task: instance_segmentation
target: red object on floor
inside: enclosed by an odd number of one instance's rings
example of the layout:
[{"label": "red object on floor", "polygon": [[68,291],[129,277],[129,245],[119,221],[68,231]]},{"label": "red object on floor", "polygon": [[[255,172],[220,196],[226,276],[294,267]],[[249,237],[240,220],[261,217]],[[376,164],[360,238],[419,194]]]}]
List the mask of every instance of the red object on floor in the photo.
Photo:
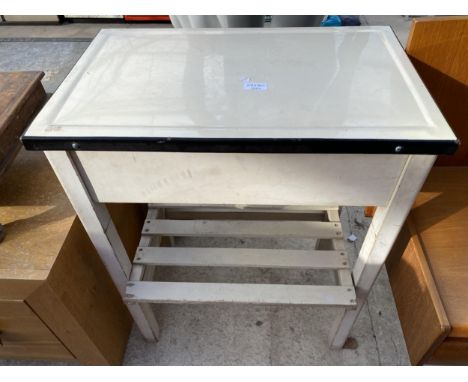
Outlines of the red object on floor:
[{"label": "red object on floor", "polygon": [[166,22],[170,22],[170,19],[168,15],[124,15],[124,20],[127,21],[149,21]]}]

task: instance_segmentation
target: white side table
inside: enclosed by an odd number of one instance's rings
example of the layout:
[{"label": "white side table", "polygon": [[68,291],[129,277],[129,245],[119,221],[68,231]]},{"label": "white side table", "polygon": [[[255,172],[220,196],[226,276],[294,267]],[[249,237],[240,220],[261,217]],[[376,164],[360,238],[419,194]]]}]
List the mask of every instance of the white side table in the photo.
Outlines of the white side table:
[{"label": "white side table", "polygon": [[[329,28],[154,30],[102,30],[22,138],[27,149],[44,150],[77,212],[145,338],[152,340],[158,336],[157,325],[148,302],[229,302],[327,305],[341,307],[329,339],[332,347],[341,348],[437,155],[455,152],[458,143],[389,27]],[[152,265],[296,267],[335,269],[339,280],[336,286],[181,283],[164,283],[148,280]],[[315,251],[161,248],[156,246],[160,235],[315,237],[321,239]],[[151,207],[134,264],[130,261],[104,204],[113,202],[150,203]],[[351,271],[344,251],[337,206],[378,206],[355,266]],[[176,219],[177,213],[220,211],[276,214],[276,220],[245,220]],[[312,219],[290,220],[295,213],[309,213]]]}]

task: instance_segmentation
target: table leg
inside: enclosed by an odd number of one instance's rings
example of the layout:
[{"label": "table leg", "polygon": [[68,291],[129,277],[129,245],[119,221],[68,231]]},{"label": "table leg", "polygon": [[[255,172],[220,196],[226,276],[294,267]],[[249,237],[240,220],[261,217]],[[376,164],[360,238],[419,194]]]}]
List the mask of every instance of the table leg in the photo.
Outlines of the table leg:
[{"label": "table leg", "polygon": [[[159,326],[153,312],[151,305],[147,303],[127,302],[127,306],[138,325],[140,332],[145,339],[149,341],[154,341],[159,339]],[[129,286],[134,281],[153,281],[155,266],[146,266],[139,264],[134,264],[129,279]],[[161,236],[142,235],[138,246],[140,250],[143,247],[155,246],[156,247],[161,245]],[[164,218],[164,210],[150,207],[146,218],[151,219]]]},{"label": "table leg", "polygon": [[[124,296],[127,282],[130,276],[132,264],[105,204],[97,202],[93,199],[89,190],[74,160],[74,154],[62,151],[47,151],[46,155],[75,210],[119,292]],[[141,333],[150,333],[144,337],[151,341],[155,339],[154,333],[145,329],[152,325],[148,323],[149,312],[134,305],[130,310],[136,324],[143,329]]]},{"label": "table leg", "polygon": [[342,309],[332,328],[330,335],[330,348],[341,349],[349,335],[352,327],[357,318],[380,271],[409,212],[419,191],[432,167],[435,157],[430,155],[410,155],[403,169],[394,191],[386,207],[378,207],[368,231],[353,270],[353,277],[356,290],[357,302],[357,309]]}]

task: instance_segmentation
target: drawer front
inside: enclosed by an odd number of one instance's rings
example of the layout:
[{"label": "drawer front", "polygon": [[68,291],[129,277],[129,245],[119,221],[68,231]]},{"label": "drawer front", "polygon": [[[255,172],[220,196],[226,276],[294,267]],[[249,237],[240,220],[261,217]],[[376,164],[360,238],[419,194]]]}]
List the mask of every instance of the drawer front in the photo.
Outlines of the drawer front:
[{"label": "drawer front", "polygon": [[37,358],[70,359],[74,358],[42,321],[35,314],[24,301],[12,300],[0,300],[0,357]]},{"label": "drawer front", "polygon": [[173,205],[256,205],[260,206],[303,205],[321,206],[348,205],[358,206],[373,205],[379,206],[386,205],[409,156],[403,155],[320,154],[244,154],[222,153],[175,153],[153,152],[106,152],[78,151],[73,156],[96,201],[104,202],[151,203]]},{"label": "drawer front", "polygon": [[448,337],[438,346],[427,363],[429,364],[436,365],[464,366],[468,366],[468,338],[456,338]]}]

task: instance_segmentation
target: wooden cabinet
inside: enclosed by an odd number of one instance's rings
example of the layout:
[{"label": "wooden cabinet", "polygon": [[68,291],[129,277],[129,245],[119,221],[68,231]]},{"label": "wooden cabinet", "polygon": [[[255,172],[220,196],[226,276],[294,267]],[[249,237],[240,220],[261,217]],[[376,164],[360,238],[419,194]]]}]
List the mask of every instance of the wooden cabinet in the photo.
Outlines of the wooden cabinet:
[{"label": "wooden cabinet", "polygon": [[[0,245],[0,357],[70,360],[76,359],[83,364],[119,364],[122,359],[132,322],[127,309],[62,189],[43,153],[22,151],[0,181],[0,220],[7,231],[4,240]],[[129,253],[134,253],[147,209],[137,205],[121,205],[108,206]]]},{"label": "wooden cabinet", "polygon": [[468,365],[468,195],[468,167],[437,167],[432,170],[415,203],[409,217],[398,238],[387,261],[387,269],[409,354],[412,364],[459,364]]},{"label": "wooden cabinet", "polygon": [[21,357],[27,355],[33,358],[73,359],[74,357],[47,326],[35,313],[28,305],[25,301],[17,300],[2,300],[0,303],[0,357]]}]

